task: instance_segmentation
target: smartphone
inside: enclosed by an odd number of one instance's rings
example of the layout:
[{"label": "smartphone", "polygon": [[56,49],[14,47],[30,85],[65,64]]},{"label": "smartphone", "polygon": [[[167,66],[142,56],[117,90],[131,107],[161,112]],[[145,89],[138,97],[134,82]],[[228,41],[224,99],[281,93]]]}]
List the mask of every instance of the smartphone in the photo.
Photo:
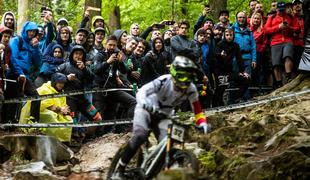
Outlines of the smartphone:
[{"label": "smartphone", "polygon": [[175,21],[166,21],[165,24],[166,25],[170,26],[168,25],[174,25],[175,23]]},{"label": "smartphone", "polygon": [[155,24],[154,27],[158,29],[162,29],[165,28],[165,24]]}]

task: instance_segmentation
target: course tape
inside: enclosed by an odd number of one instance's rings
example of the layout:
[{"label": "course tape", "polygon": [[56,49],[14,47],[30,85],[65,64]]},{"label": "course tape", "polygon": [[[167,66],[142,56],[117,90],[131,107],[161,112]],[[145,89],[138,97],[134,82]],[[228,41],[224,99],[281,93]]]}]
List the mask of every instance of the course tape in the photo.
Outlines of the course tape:
[{"label": "course tape", "polygon": [[[77,124],[71,123],[48,123],[50,124],[44,123],[24,124],[12,123],[0,124],[0,128],[14,127],[21,128],[53,128],[74,127],[87,127],[102,126],[115,125],[130,124],[132,123],[132,119],[125,119],[106,120],[99,122],[95,122],[75,123]],[[239,109],[268,103],[274,101],[278,100],[297,96],[309,93],[310,89],[306,89],[298,92],[288,93],[282,95],[274,96],[273,96],[269,98],[258,100],[254,100],[242,103],[234,104],[231,105],[214,108],[209,108],[211,109],[205,111],[206,115],[207,114],[218,112],[221,112]]]},{"label": "course tape", "polygon": [[207,114],[210,113],[221,112],[233,110],[244,108],[248,107],[253,106],[264,104],[274,101],[282,99],[287,98],[293,97],[309,93],[310,91],[310,89],[306,89],[298,92],[288,93],[263,99],[257,100],[253,100],[245,102],[235,104],[227,105],[229,106],[224,106],[213,108],[211,108],[205,111]]},{"label": "course tape", "polygon": [[3,100],[0,102],[6,104],[13,103],[19,103],[24,102],[29,100],[33,101],[38,100],[42,100],[46,99],[63,97],[79,95],[94,93],[105,93],[117,91],[133,91],[133,89],[123,88],[116,88],[112,89],[97,89],[89,90],[75,91],[65,92],[57,94],[44,95],[38,96],[25,97],[19,98],[9,99]]},{"label": "course tape", "polygon": [[[95,88],[97,89],[88,90],[74,91],[58,93],[58,94],[43,95],[39,96],[33,96],[16,98],[1,100],[0,103],[4,104],[17,103],[25,102],[29,100],[33,101],[38,100],[42,100],[46,99],[63,97],[81,95],[85,94],[98,93],[106,93],[116,91],[123,91],[132,92],[133,90],[134,89],[126,88],[121,88],[105,89]],[[249,87],[249,89],[258,90],[271,90],[271,88],[267,87]],[[231,88],[225,90],[231,90],[236,91],[234,90],[238,90],[241,88]],[[200,86],[202,85],[197,85]]]}]

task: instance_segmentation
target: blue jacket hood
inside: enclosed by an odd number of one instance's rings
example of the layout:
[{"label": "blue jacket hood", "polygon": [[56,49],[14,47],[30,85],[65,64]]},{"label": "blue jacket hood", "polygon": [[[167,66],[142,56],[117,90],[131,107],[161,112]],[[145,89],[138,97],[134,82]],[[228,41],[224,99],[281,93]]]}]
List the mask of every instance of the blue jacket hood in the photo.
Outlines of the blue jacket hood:
[{"label": "blue jacket hood", "polygon": [[33,22],[28,21],[24,23],[21,33],[21,38],[22,36],[23,40],[29,43],[31,39],[28,38],[28,36],[27,31],[32,30],[36,30],[36,34],[38,32],[38,28],[37,24]]}]

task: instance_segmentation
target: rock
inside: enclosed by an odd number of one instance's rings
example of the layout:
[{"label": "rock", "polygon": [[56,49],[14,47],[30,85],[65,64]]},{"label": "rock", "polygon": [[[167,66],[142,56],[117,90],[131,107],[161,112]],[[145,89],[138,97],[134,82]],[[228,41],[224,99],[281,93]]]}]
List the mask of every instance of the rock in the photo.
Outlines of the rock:
[{"label": "rock", "polygon": [[179,169],[173,169],[165,171],[160,172],[156,178],[156,180],[194,180],[198,179],[198,178],[191,169],[185,169],[181,168]]},{"label": "rock", "polygon": [[44,162],[40,161],[41,162],[35,162],[28,164],[24,165],[16,166],[14,171],[11,173],[14,175],[14,179],[23,180],[30,180],[34,179],[39,180],[56,180],[67,179],[64,177],[62,177],[54,175],[49,171],[46,170],[46,166]]},{"label": "rock", "polygon": [[55,138],[50,136],[36,135],[8,135],[0,137],[0,150],[5,151],[4,153],[8,153],[22,159],[36,161],[43,161],[46,165],[51,166],[55,166],[56,162],[60,162],[68,160],[73,157],[73,152],[59,141]]},{"label": "rock", "polygon": [[276,133],[273,137],[268,140],[265,145],[265,150],[267,150],[271,148],[272,147],[277,146],[279,142],[283,139],[285,135],[297,135],[298,129],[297,131],[297,127],[293,124],[291,123],[286,126],[280,131]]},{"label": "rock", "polygon": [[273,114],[266,114],[268,115],[264,115],[262,118],[258,123],[262,125],[262,126],[272,123],[274,123],[278,121],[276,116]]},{"label": "rock", "polygon": [[253,122],[252,122],[247,125],[242,127],[239,133],[239,136],[243,138],[242,139],[248,142],[248,141],[253,142],[261,142],[266,137],[266,133],[267,133],[264,127],[256,121],[255,121]]},{"label": "rock", "polygon": [[66,164],[68,165],[58,166],[53,168],[54,172],[56,172],[56,174],[62,176],[66,176],[66,177],[70,175],[71,174],[71,170],[72,166],[71,164]]},{"label": "rock", "polygon": [[233,145],[239,138],[237,132],[238,134],[239,128],[237,127],[233,127],[229,126],[231,127],[223,127],[216,130],[210,133],[209,136],[210,137],[209,139],[210,143],[216,145],[220,147],[231,145]]},{"label": "rock", "polygon": [[186,149],[194,153],[197,157],[202,153],[203,153],[204,149],[203,149],[199,147],[197,142],[195,143],[186,143],[184,144],[185,148]]}]

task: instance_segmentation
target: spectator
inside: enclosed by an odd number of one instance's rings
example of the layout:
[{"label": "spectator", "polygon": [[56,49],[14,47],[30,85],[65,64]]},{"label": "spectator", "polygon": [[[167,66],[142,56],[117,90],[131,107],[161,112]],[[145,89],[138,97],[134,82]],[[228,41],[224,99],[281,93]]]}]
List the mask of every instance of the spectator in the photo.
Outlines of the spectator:
[{"label": "spectator", "polygon": [[171,56],[171,39],[173,36],[173,34],[171,30],[165,30],[163,34],[164,46],[166,51],[170,53]]},{"label": "spectator", "polygon": [[145,51],[147,44],[147,43],[144,39],[140,38],[138,38],[138,44],[132,56],[132,65],[133,65],[132,69],[128,70],[127,75],[128,79],[131,84],[135,83],[139,86],[137,87],[141,87],[141,73],[143,60],[142,58],[144,57]]},{"label": "spectator", "polygon": [[263,18],[262,16],[259,12],[255,11],[252,16],[251,19],[250,24],[250,28],[253,34],[255,41],[256,45],[257,57],[257,67],[254,69],[252,81],[253,84],[256,85],[266,84],[267,82],[268,71],[269,67],[269,63],[268,59],[266,55],[266,46],[268,42],[268,40],[264,30]]},{"label": "spectator", "polygon": [[75,39],[75,43],[74,41],[71,45],[73,48],[76,44],[77,45],[83,46],[84,50],[86,48],[86,44],[87,38],[89,34],[89,31],[85,28],[79,28],[76,33]]},{"label": "spectator", "polygon": [[68,27],[66,26],[60,28],[56,37],[56,40],[50,43],[45,50],[43,54],[43,62],[47,61],[48,62],[53,64],[54,63],[58,64],[63,62],[58,62],[58,60],[53,58],[53,50],[52,48],[57,44],[61,46],[63,50],[64,51],[63,56],[64,61],[67,61],[69,59],[69,55],[72,49],[71,44],[72,40],[71,37],[71,33]]},{"label": "spectator", "polygon": [[305,39],[306,39],[305,44],[305,48],[303,53],[301,57],[300,63],[298,69],[299,70],[303,72],[301,73],[309,73],[310,69],[310,33],[310,26],[309,28],[310,20],[310,1],[308,0],[304,0],[303,3],[303,11],[305,19],[305,20],[304,24],[306,25],[304,29]]},{"label": "spectator", "polygon": [[[70,108],[67,104],[66,97],[60,97],[58,98],[45,99],[41,101],[40,118],[42,123],[72,123],[73,121],[70,115]],[[37,89],[39,95],[48,95],[61,93],[68,78],[64,74],[56,73],[52,75],[51,81],[49,81]],[[72,128],[47,128],[41,131],[47,135],[56,137],[59,140],[63,142],[70,142],[71,138],[71,134]],[[23,107],[23,108],[21,117],[19,123],[31,123],[25,120],[24,117],[29,108],[29,102]]]},{"label": "spectator", "polygon": [[179,26],[178,35],[172,37],[171,40],[171,55],[173,60],[177,55],[179,55],[184,56],[197,61],[199,56],[199,49],[195,42],[191,40],[188,39],[188,31],[190,26],[188,21],[186,20],[182,20],[179,24]]},{"label": "spectator", "polygon": [[[85,84],[93,80],[93,75],[91,71],[86,67],[86,53],[83,47],[79,45],[75,45],[72,50],[69,57],[69,62],[64,63],[57,67],[56,72],[59,72],[67,76],[67,80],[68,80],[64,89],[66,92],[71,91],[82,90],[85,88]],[[78,122],[78,118],[79,116],[78,112],[81,112],[83,116],[87,118],[92,121],[98,121],[102,120],[101,114],[97,110],[87,98],[83,95],[77,95],[75,96],[67,96],[67,102],[70,107],[74,122]]]},{"label": "spectator", "polygon": [[293,16],[293,4],[291,3],[285,3],[285,11],[287,15]]},{"label": "spectator", "polygon": [[127,78],[127,72],[133,70],[132,55],[138,44],[137,38],[133,37],[130,37],[127,41],[127,42],[125,46],[121,51],[122,56],[121,58],[124,63],[125,63],[126,69],[125,73],[119,71],[117,78],[116,76],[117,82],[119,87],[130,87],[132,86],[129,82]]},{"label": "spectator", "polygon": [[157,38],[153,39],[152,50],[147,53],[144,58],[143,64],[142,65],[141,80],[143,85],[153,80],[162,75],[169,73],[169,70],[167,66],[170,62],[171,61],[169,53],[165,51],[163,38],[159,37],[155,37]]},{"label": "spectator", "polygon": [[226,29],[222,27],[217,25],[217,26],[214,27],[213,32],[213,38],[215,42],[215,44],[216,44],[222,40],[223,38],[223,34],[225,30]]},{"label": "spectator", "polygon": [[224,30],[224,29],[230,26],[229,21],[229,11],[227,10],[221,10],[219,13],[219,21],[221,21],[214,26],[219,26],[223,28],[223,32]]},{"label": "spectator", "polygon": [[[116,79],[117,75],[117,70],[124,74],[126,73],[126,68],[124,63],[122,60],[122,54],[117,48],[117,39],[113,34],[107,38],[105,50],[98,53],[95,58],[95,71],[94,69],[95,77],[95,82],[94,80],[95,87],[106,88],[114,88],[118,87]],[[115,108],[119,101],[123,105],[128,108],[127,115],[129,117],[133,117],[136,101],[134,97],[124,91],[114,91],[106,94],[102,93],[98,93],[94,94],[94,103],[98,108],[100,112],[104,112],[104,119],[113,119],[115,116]]]},{"label": "spectator", "polygon": [[[18,83],[8,82],[7,84],[7,88],[5,92],[5,97],[9,99],[10,98],[23,97],[24,95],[31,96],[37,96],[38,94],[32,80],[34,78],[33,69],[39,68],[41,65],[41,53],[39,49],[39,42],[36,36],[38,32],[38,27],[36,23],[27,21],[23,26],[21,33],[21,36],[15,37],[11,40],[9,45],[12,52],[11,55],[9,70],[7,78],[12,79],[16,79]],[[12,113],[5,113],[5,122],[13,121],[19,119],[17,110],[18,104],[6,104],[5,106],[6,110],[3,112],[14,112]],[[36,101],[31,101],[31,108],[30,119],[34,121],[39,122],[40,100]]]},{"label": "spectator", "polygon": [[258,0],[250,0],[249,5],[250,11],[250,15],[251,17],[253,13],[254,13],[256,5],[258,4]]},{"label": "spectator", "polygon": [[57,66],[65,62],[63,56],[64,58],[64,51],[61,45],[57,44],[55,44],[52,49],[51,54],[47,55],[50,57],[53,57],[49,59],[54,59],[49,61],[45,59],[43,62],[42,67],[41,65],[39,76],[36,78],[35,83],[36,87],[39,87],[43,85],[43,83],[45,83],[51,79],[51,77],[56,71]]},{"label": "spectator", "polygon": [[294,72],[296,72],[301,58],[301,56],[304,50],[304,34],[305,36],[304,29],[304,20],[302,14],[302,4],[301,0],[293,0],[293,10],[294,22],[297,22],[298,28],[299,26],[299,31],[296,31],[293,35],[294,53],[293,58],[294,68]]},{"label": "spectator", "polygon": [[[2,36],[2,37],[0,36],[0,55],[3,51],[3,58],[5,58],[0,60],[2,61],[1,64],[2,66],[0,67],[2,72],[1,71],[1,75],[5,75],[8,70],[11,56],[11,50],[9,44],[9,42],[13,34],[13,30],[4,26],[3,26],[1,27],[0,28],[0,33]],[[2,81],[2,85],[0,87],[2,87],[2,89],[4,84]]]},{"label": "spectator", "polygon": [[57,22],[57,31],[58,31],[63,27],[65,27],[69,25],[68,22],[69,21],[65,18],[60,18]]},{"label": "spectator", "polygon": [[140,35],[140,28],[138,24],[137,23],[133,23],[130,27],[130,35],[134,37],[139,37]]},{"label": "spectator", "polygon": [[[232,28],[227,28],[224,33],[224,39],[217,44],[215,52],[216,54],[216,59],[214,68],[215,78],[217,86],[215,92],[213,103],[214,108],[215,107],[224,105],[223,98],[224,91],[228,86],[227,82],[233,83],[233,81],[240,84],[248,79],[249,75],[244,71],[244,67],[241,53],[240,48],[238,44],[234,42],[234,32]],[[234,70],[233,62],[235,58],[237,63],[238,69],[237,67],[238,71]],[[230,97],[229,103],[233,103],[235,97]]]},{"label": "spectator", "polygon": [[[93,32],[96,28],[100,27],[105,29],[105,25],[104,20],[102,16],[97,15],[92,18],[92,21],[91,28]],[[90,14],[89,10],[90,12],[89,6],[85,11],[85,13],[81,23],[80,28],[86,28],[87,23],[90,19],[89,20]]]},{"label": "spectator", "polygon": [[[42,53],[43,53],[49,44],[53,41],[54,37],[54,24],[52,23],[53,17],[51,11],[47,11],[44,16],[43,20],[45,24],[45,26],[38,26],[39,29],[38,34],[39,43],[39,47]],[[45,29],[46,27],[46,31]]]},{"label": "spectator", "polygon": [[277,13],[277,2],[278,1],[274,0],[271,2],[271,7],[269,13],[268,11],[267,16],[274,15]]},{"label": "spectator", "polygon": [[210,67],[210,63],[207,58],[209,53],[209,46],[207,42],[207,33],[205,29],[201,28],[196,32],[196,33],[194,38],[200,50],[200,54],[201,54],[199,62],[200,65],[201,63],[204,73],[208,76],[209,80],[211,78]]},{"label": "spectator", "polygon": [[96,52],[104,50],[103,43],[103,41],[105,37],[105,30],[103,28],[99,27],[97,28],[96,28],[94,32],[95,34],[95,41],[94,48],[98,51]]},{"label": "spectator", "polygon": [[119,30],[115,30],[113,34],[117,39],[117,48],[120,50],[124,49],[123,48],[126,44],[128,38],[127,36],[127,32],[125,30],[117,29]]},{"label": "spectator", "polygon": [[85,44],[86,50],[85,48],[86,52],[86,64],[90,69],[91,70],[93,69],[94,59],[95,55],[99,52],[94,48],[95,40],[95,34],[91,32],[90,32],[87,38],[86,45]]},{"label": "spectator", "polygon": [[211,10],[210,9],[208,6],[205,6],[203,11],[202,13],[196,22],[194,26],[194,35],[197,31],[197,30],[201,28],[202,26],[206,28],[209,27],[211,27],[212,29],[213,25],[213,20],[208,18],[205,21],[206,16],[208,16]]},{"label": "spectator", "polygon": [[9,11],[7,12],[5,12],[2,17],[1,23],[0,25],[1,27],[4,26],[11,29],[13,32],[14,33],[13,36],[15,36],[16,31],[17,27],[16,24],[17,24],[15,16],[13,12]]},{"label": "spectator", "polygon": [[252,68],[255,69],[256,67],[256,60],[257,56],[256,53],[256,44],[252,33],[250,30],[247,26],[247,20],[246,22],[247,17],[245,12],[238,12],[236,16],[236,22],[233,24],[232,29],[233,29],[235,34],[234,37],[234,43],[235,41],[239,45],[241,52],[245,70],[251,76]]},{"label": "spectator", "polygon": [[293,22],[293,18],[285,13],[285,2],[277,2],[277,15],[269,16],[267,22],[265,26],[265,30],[266,34],[271,36],[271,47],[272,63],[274,70],[274,74],[276,82],[275,83],[275,88],[282,86],[282,68],[283,64],[286,74],[286,80],[289,81],[293,78],[292,74],[293,66],[293,60],[292,62],[293,54],[293,33],[297,31],[298,27],[294,21]]}]

